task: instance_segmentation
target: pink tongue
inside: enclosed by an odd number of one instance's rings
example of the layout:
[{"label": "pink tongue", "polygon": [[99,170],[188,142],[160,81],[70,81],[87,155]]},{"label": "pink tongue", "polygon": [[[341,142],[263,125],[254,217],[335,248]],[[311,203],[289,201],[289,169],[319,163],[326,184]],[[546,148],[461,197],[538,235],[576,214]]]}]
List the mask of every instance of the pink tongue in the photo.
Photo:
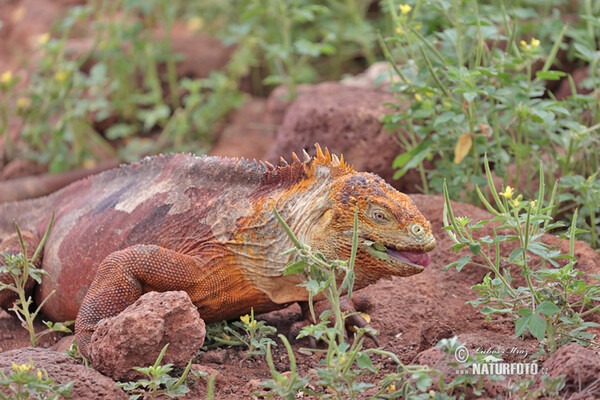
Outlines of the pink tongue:
[{"label": "pink tongue", "polygon": [[392,252],[401,257],[405,258],[412,263],[419,265],[423,267],[427,267],[430,263],[430,256],[428,253],[424,253],[405,251],[397,251],[388,249],[388,252]]}]

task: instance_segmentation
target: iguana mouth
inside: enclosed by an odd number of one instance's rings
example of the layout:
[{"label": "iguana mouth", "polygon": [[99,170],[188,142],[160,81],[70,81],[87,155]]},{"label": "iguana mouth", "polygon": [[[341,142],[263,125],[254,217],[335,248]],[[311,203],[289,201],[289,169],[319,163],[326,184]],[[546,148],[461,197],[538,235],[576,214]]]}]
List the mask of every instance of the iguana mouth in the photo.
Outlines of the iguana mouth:
[{"label": "iguana mouth", "polygon": [[374,242],[370,240],[364,240],[364,244],[366,244],[366,248],[373,257],[384,260],[393,259],[408,265],[424,269],[429,265],[431,259],[428,253],[421,252],[400,250],[394,247],[384,245],[379,242]]}]

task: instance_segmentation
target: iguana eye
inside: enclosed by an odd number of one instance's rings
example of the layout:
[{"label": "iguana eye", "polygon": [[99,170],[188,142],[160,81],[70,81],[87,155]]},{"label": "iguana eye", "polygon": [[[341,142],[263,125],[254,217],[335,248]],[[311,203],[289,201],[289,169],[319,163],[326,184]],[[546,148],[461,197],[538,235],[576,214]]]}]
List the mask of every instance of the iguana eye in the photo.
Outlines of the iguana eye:
[{"label": "iguana eye", "polygon": [[409,228],[410,233],[414,235],[415,236],[420,236],[423,234],[424,230],[424,229],[421,225],[417,223],[414,223],[410,225]]},{"label": "iguana eye", "polygon": [[388,220],[388,218],[384,212],[380,210],[373,210],[372,213],[372,217],[375,221],[380,222],[387,222]]}]

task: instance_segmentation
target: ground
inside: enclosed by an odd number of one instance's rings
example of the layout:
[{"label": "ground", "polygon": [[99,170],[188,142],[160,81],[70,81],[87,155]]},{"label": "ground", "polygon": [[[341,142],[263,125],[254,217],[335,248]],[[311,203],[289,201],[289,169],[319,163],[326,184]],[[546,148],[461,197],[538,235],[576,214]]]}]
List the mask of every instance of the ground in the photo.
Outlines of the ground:
[{"label": "ground", "polygon": [[[433,225],[438,245],[432,254],[432,264],[422,273],[412,277],[383,280],[360,291],[356,295],[368,295],[372,304],[369,312],[372,326],[378,331],[381,348],[395,353],[403,363],[431,364],[440,360],[433,347],[440,339],[456,336],[474,354],[478,349],[505,349],[505,359],[516,362],[538,352],[538,341],[529,336],[514,339],[514,323],[508,320],[486,320],[479,311],[466,303],[476,297],[476,292],[470,288],[481,281],[487,270],[467,265],[460,274],[454,270],[443,272],[442,267],[460,257],[448,248],[452,243],[442,227],[442,198],[438,196],[413,195],[416,204]],[[303,128],[292,122],[299,118],[297,114],[288,118],[287,126],[284,120],[286,106],[272,99],[254,99],[233,115],[218,137],[210,154],[260,158],[271,152],[279,153],[292,134],[289,129],[310,130],[310,142],[317,141],[326,146],[328,140],[342,148],[351,148],[353,144],[339,143],[339,137],[331,133],[314,136],[319,132],[335,127],[342,129],[352,126],[354,132],[365,133],[364,122],[378,139],[378,146],[385,146],[377,119],[365,111],[365,122],[353,119],[349,122],[333,112],[318,118],[331,118],[330,123],[322,125],[313,120]],[[253,392],[261,390],[257,383],[270,378],[269,366],[262,357],[247,361],[243,348],[222,348],[201,353],[194,361],[193,369],[210,373],[217,372],[215,395],[217,399],[246,398]],[[45,32],[60,7],[51,1],[39,1],[35,8],[40,11],[24,20],[18,9],[22,6],[29,8],[31,2],[23,1],[0,5],[0,16],[8,22],[0,38],[25,47],[34,42],[36,36]],[[541,365],[555,375],[559,373],[566,374],[570,383],[569,393],[580,391],[594,382],[587,380],[580,389],[574,382],[581,380],[581,365],[589,365],[585,379],[600,375],[600,363],[597,351],[584,351],[577,346],[566,349],[559,360],[579,357],[573,364],[551,360]],[[0,314],[0,352],[28,347],[30,338],[14,315],[2,310]],[[288,308],[258,316],[286,336],[293,322],[301,318],[299,305],[293,305]],[[600,255],[583,243],[577,242],[576,249],[578,267],[588,273],[600,273]],[[41,173],[39,165],[19,160],[0,169],[0,181]],[[307,375],[319,363],[320,355],[307,355],[298,349],[307,346],[306,342],[293,342],[300,375]],[[15,67],[23,53],[18,54],[6,44],[0,47],[0,71]],[[388,358],[376,357],[373,364],[381,368],[376,375],[367,379],[375,384],[387,373],[395,372],[397,366]],[[468,215],[476,221],[489,218],[489,214],[473,206],[455,204],[455,215]],[[202,378],[189,378],[190,392],[185,399],[203,398],[206,391],[206,380]],[[289,361],[281,342],[277,340],[278,346],[274,348],[274,363],[280,372],[289,371]],[[52,334],[42,340],[40,346],[65,349],[73,338]],[[487,395],[507,394],[503,391],[511,377],[499,386],[486,382]],[[286,126],[285,131],[279,138],[279,147],[270,146],[276,141],[278,125]],[[350,160],[350,163],[369,165],[369,160]],[[382,95],[369,92],[369,96],[356,95],[357,99]],[[340,105],[333,104],[330,108],[322,104],[323,110],[332,110]],[[220,55],[214,55],[215,66],[221,62]],[[371,388],[365,392],[365,398],[375,393]],[[372,147],[371,154],[378,154],[378,148]],[[396,184],[407,190],[411,185]],[[299,142],[293,146],[302,147],[307,144]],[[204,52],[211,52],[212,43]],[[548,235],[545,240],[556,241]]]}]

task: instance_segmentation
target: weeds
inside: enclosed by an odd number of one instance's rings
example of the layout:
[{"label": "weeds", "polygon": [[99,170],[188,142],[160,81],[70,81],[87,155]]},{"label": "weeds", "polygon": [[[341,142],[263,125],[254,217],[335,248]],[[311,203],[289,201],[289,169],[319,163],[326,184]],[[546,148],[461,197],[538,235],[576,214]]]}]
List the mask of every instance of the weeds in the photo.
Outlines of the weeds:
[{"label": "weeds", "polygon": [[0,394],[0,399],[5,400],[28,400],[33,397],[37,399],[50,400],[59,399],[65,397],[70,397],[70,393],[74,385],[72,381],[62,385],[54,384],[54,380],[50,378],[44,369],[35,369],[33,362],[31,360],[29,364],[18,365],[15,363],[12,364],[12,370],[8,375],[0,370],[0,386],[5,388]]},{"label": "weeds", "polygon": [[[398,111],[383,117],[388,130],[401,132],[398,137],[406,151],[394,160],[397,178],[414,168],[421,173],[421,189],[425,192],[442,192],[444,180],[451,198],[472,202],[479,202],[474,186],[485,184],[483,155],[487,153],[495,174],[504,180],[504,186],[518,186],[525,195],[534,196],[537,164],[543,163],[545,177],[551,181],[561,175],[557,214],[570,216],[577,207],[580,211],[579,224],[589,228],[589,242],[597,248],[600,229],[596,216],[600,211],[596,197],[600,148],[598,137],[600,114],[597,91],[589,94],[576,93],[574,80],[563,71],[565,62],[589,62],[589,76],[583,84],[590,88],[598,89],[598,55],[597,38],[600,32],[600,7],[588,5],[578,7],[562,1],[552,3],[530,2],[509,7],[501,3],[482,4],[476,1],[443,0],[411,2],[412,8],[397,6],[391,0],[387,3],[391,19],[396,27],[396,35],[381,39],[381,45],[396,74],[391,90],[405,100],[396,105]],[[551,86],[566,77],[571,81],[571,93],[560,99],[556,98]],[[559,18],[567,10],[579,14],[580,18],[568,24]]]},{"label": "weeds", "polygon": [[30,312],[30,307],[33,302],[32,298],[26,294],[26,286],[29,279],[33,279],[40,285],[44,275],[49,275],[43,270],[38,268],[33,264],[37,260],[50,232],[54,219],[54,213],[53,213],[48,227],[40,243],[31,258],[28,257],[27,250],[20,230],[15,221],[15,226],[21,247],[21,254],[16,254],[0,253],[3,263],[0,267],[0,274],[5,274],[13,279],[14,282],[10,284],[0,283],[0,290],[8,290],[13,292],[18,296],[10,310],[15,312],[22,325],[29,333],[32,347],[36,347],[39,340],[42,336],[52,332],[63,332],[70,333],[69,325],[73,324],[74,321],[54,323],[50,321],[44,323],[48,328],[40,332],[36,332],[34,328],[34,321],[45,303],[54,292],[53,290],[37,307],[34,312]]},{"label": "weeds", "polygon": [[249,358],[260,355],[264,355],[266,352],[266,346],[276,344],[273,340],[267,337],[276,333],[276,328],[266,325],[266,321],[257,321],[254,317],[254,312],[252,308],[251,314],[240,317],[240,321],[233,322],[233,325],[237,328],[244,331],[243,334],[238,331],[227,326],[224,330],[230,333],[247,347],[246,357]]},{"label": "weeds", "polygon": [[134,400],[147,397],[152,398],[159,396],[165,396],[172,398],[185,395],[190,389],[184,383],[187,376],[190,371],[192,360],[190,360],[182,374],[179,378],[172,377],[168,374],[173,370],[173,364],[160,365],[169,344],[166,344],[163,348],[154,365],[147,367],[133,367],[133,369],[146,375],[148,379],[141,379],[135,382],[129,382],[125,383],[119,382],[116,385],[126,391],[131,393],[129,400]]},{"label": "weeds", "polygon": [[[569,242],[569,254],[562,254],[559,245],[548,245],[541,240],[544,233],[562,224],[553,222],[552,213],[556,197],[556,186],[546,202],[544,176],[541,166],[539,173],[540,182],[537,200],[525,200],[508,186],[502,193],[497,193],[486,158],[485,169],[494,204],[489,203],[482,192],[477,188],[480,199],[494,216],[493,220],[474,222],[468,217],[455,217],[450,204],[448,191],[444,188],[445,203],[444,214],[445,228],[454,242],[453,248],[456,252],[468,247],[470,254],[446,266],[444,270],[454,267],[459,271],[468,263],[481,266],[491,271],[485,277],[482,283],[474,286],[481,298],[467,302],[475,307],[485,306],[479,310],[490,319],[493,314],[508,314],[515,322],[515,335],[520,336],[528,331],[541,342],[543,352],[545,348],[551,353],[564,344],[574,341],[585,346],[591,344],[595,336],[585,331],[588,327],[600,326],[593,322],[585,321],[585,317],[600,310],[600,306],[594,306],[593,301],[600,301],[600,275],[588,275],[596,284],[588,284],[580,277],[585,274],[575,268],[574,246],[575,236],[582,231],[576,229],[577,211],[567,234],[562,237]],[[473,233],[487,225],[493,225],[493,235],[477,238]],[[501,256],[511,244],[516,242],[517,246],[506,259]],[[483,258],[483,263],[473,260],[473,255]],[[567,263],[561,267],[558,262],[563,258]],[[516,273],[523,278],[517,280]]]}]

